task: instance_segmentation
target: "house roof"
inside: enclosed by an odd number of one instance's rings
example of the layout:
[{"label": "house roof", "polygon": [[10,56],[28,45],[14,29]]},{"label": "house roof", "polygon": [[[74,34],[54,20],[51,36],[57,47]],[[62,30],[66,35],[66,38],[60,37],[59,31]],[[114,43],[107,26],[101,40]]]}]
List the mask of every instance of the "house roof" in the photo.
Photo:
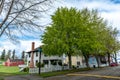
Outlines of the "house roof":
[{"label": "house roof", "polygon": [[14,62],[23,61],[22,59],[10,59],[9,58],[10,62]]},{"label": "house roof", "polygon": [[39,52],[42,51],[41,45],[40,47],[38,47],[33,50],[26,52],[27,53],[35,52]]}]

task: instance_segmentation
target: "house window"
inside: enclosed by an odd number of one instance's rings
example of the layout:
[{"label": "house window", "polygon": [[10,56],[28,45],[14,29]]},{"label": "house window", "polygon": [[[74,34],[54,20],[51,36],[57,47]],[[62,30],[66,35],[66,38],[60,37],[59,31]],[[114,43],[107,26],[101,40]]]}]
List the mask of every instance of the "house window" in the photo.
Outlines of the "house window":
[{"label": "house window", "polygon": [[38,62],[38,60],[36,60],[36,65]]},{"label": "house window", "polygon": [[36,52],[36,57],[38,57],[38,52]]},{"label": "house window", "polygon": [[49,63],[48,60],[43,60],[44,65],[45,64],[48,64]]},{"label": "house window", "polygon": [[80,62],[78,60],[77,65],[80,65]]},{"label": "house window", "polygon": [[27,62],[30,63],[30,61]]},{"label": "house window", "polygon": [[47,57],[46,53],[44,56]]},{"label": "house window", "polygon": [[29,57],[31,57],[31,53],[29,53]]}]

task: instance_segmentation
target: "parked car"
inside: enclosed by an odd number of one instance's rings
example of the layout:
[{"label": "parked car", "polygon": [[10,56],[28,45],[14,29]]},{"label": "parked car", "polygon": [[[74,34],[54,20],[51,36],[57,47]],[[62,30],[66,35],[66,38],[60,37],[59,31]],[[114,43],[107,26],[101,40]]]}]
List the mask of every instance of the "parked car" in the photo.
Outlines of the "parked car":
[{"label": "parked car", "polygon": [[110,65],[111,67],[116,66],[118,66],[118,64],[114,62],[112,63],[110,63]]}]

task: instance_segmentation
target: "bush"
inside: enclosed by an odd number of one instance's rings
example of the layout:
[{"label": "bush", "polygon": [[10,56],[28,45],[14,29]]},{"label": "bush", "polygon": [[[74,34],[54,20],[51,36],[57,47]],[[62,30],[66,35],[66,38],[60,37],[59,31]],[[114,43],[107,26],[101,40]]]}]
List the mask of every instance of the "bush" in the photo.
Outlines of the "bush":
[{"label": "bush", "polygon": [[74,65],[72,65],[72,68],[74,69],[78,68]]},{"label": "bush", "polygon": [[37,63],[36,65],[38,68],[40,64],[40,67],[44,67],[44,63]]},{"label": "bush", "polygon": [[23,69],[23,72],[29,72],[29,67],[27,67]]}]

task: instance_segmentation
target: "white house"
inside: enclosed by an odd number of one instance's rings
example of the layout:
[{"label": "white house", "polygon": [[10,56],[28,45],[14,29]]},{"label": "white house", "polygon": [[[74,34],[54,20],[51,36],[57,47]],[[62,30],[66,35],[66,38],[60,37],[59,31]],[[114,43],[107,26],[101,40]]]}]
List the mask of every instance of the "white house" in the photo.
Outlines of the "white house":
[{"label": "white house", "polygon": [[[32,46],[32,50],[25,53],[27,53],[27,66],[32,67],[36,67],[36,65],[39,61],[40,58],[40,62],[45,64],[45,67],[49,67],[55,64],[58,65],[60,65],[60,62],[62,65],[63,60],[63,56],[48,56],[46,55],[42,52],[40,52],[40,47],[36,48],[33,47],[35,47],[35,43],[33,41]],[[41,53],[41,58],[40,56]]]},{"label": "white house", "polygon": [[[36,65],[39,61],[40,58],[40,62],[44,64],[46,68],[50,68],[54,65],[60,65],[61,63],[61,65],[65,63],[66,64],[68,64],[68,57],[64,55],[62,56],[48,56],[46,55],[42,52],[40,50],[41,47],[39,47],[35,48],[35,44],[33,41],[32,45],[32,49],[31,50],[27,52],[27,67],[28,65],[31,69],[32,68],[36,67]],[[72,56],[72,65],[77,66],[80,68],[81,67],[85,67],[86,65],[85,60],[83,56]],[[89,59],[89,63],[90,67],[96,66],[97,68],[97,63],[95,57],[93,56],[92,55]],[[99,61],[100,65],[106,64],[106,60],[104,56],[102,57],[103,56],[99,57]],[[41,53],[41,57],[40,55]]]}]

